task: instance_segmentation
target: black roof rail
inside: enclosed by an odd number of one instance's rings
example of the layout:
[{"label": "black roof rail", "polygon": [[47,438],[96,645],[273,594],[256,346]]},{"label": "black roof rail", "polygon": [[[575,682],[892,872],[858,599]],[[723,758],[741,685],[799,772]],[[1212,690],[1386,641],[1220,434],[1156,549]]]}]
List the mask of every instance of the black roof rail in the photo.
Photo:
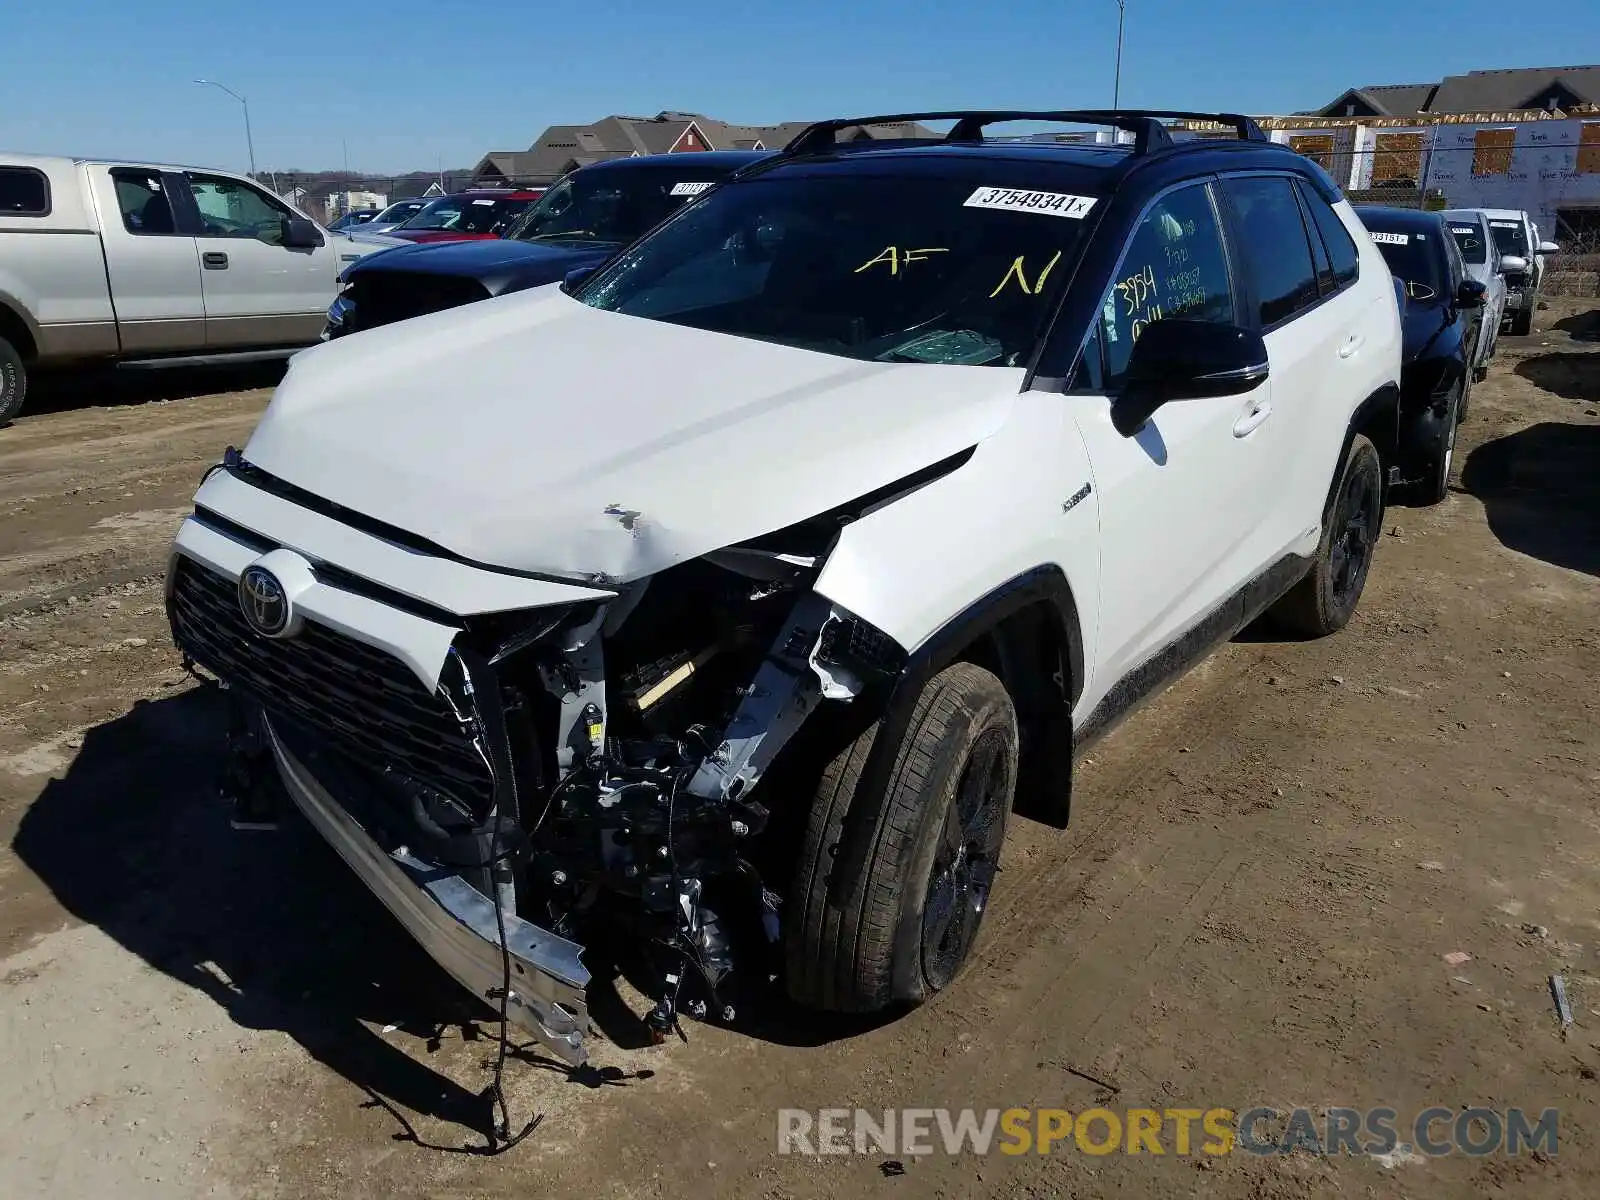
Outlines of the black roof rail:
[{"label": "black roof rail", "polygon": [[1271,140],[1251,117],[1232,113],[1208,113],[1174,110],[1114,109],[1080,110],[972,110],[912,113],[836,119],[814,123],[791,140],[781,151],[782,158],[824,152],[836,144],[835,135],[843,129],[857,126],[899,124],[948,119],[956,123],[941,140],[945,142],[979,142],[987,125],[1020,120],[1102,125],[1134,133],[1133,155],[1143,156],[1175,145],[1162,119],[1202,121],[1232,126],[1241,140],[1267,142]]},{"label": "black roof rail", "polygon": [[1024,120],[1106,125],[1135,134],[1134,155],[1147,154],[1174,144],[1165,127],[1153,116],[1122,110],[962,110],[884,115],[829,120],[810,125],[787,144],[782,151],[783,157],[824,152],[835,144],[835,134],[840,130],[856,126],[892,124],[938,120],[954,120],[956,125],[941,140],[947,142],[980,141],[985,126],[1002,122]]},{"label": "black roof rail", "polygon": [[1261,128],[1254,119],[1246,115],[1234,113],[1211,113],[1176,110],[1139,110],[1114,110],[1114,111],[1149,117],[1193,121],[1201,121],[1232,126],[1240,140],[1270,142],[1270,138]]}]

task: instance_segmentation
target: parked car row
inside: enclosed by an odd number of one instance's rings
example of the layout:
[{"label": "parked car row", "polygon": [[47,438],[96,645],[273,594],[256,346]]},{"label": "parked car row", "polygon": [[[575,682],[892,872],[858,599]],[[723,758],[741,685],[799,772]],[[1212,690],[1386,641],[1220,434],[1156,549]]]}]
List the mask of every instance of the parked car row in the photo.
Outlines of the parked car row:
[{"label": "parked car row", "polygon": [[[1409,458],[1420,467],[1408,481],[1408,494],[1420,503],[1436,503],[1446,496],[1459,424],[1468,414],[1472,384],[1486,377],[1503,325],[1515,333],[1527,333],[1543,276],[1542,256],[1559,248],[1537,240],[1537,230],[1525,213],[1500,210],[1463,209],[1434,212],[1360,204],[1355,211],[1401,286],[1404,339],[1401,408]],[[1533,262],[1505,248],[1526,250],[1531,245],[1539,251]]]},{"label": "parked car row", "polygon": [[[573,1065],[586,1059],[588,946],[610,946],[653,997],[647,1025],[666,1038],[685,1014],[734,1023],[773,978],[809,1008],[860,1013],[921,1003],[956,983],[988,910],[1012,810],[1060,827],[1070,816],[1074,756],[1221,641],[1262,614],[1301,636],[1331,635],[1350,622],[1373,564],[1391,489],[1437,467],[1404,396],[1405,338],[1391,263],[1329,175],[1240,116],[1215,114],[1235,138],[1176,141],[1159,112],[926,113],[894,121],[953,121],[947,136],[850,142],[841,131],[888,117],[829,120],[692,192],[644,160],[579,171],[504,242],[384,251],[346,279],[389,288],[387,263],[472,257],[455,279],[509,278],[497,296],[389,324],[359,295],[340,321],[363,329],[299,354],[250,440],[208,475],[175,542],[166,601],[176,643],[226,687],[237,718],[230,783],[239,821],[260,827],[291,801],[421,944],[473,993]],[[1118,144],[1026,142],[985,133],[1011,119],[1108,125],[1132,137]],[[1434,280],[1463,311],[1478,299],[1453,264]],[[562,282],[509,295],[523,266]]]},{"label": "parked car row", "polygon": [[285,356],[317,340],[341,269],[367,254],[402,242],[360,230],[341,233],[323,228],[283,200],[242,175],[174,166],[0,153],[0,426],[22,409],[30,373],[41,367],[99,362],[153,366]]}]

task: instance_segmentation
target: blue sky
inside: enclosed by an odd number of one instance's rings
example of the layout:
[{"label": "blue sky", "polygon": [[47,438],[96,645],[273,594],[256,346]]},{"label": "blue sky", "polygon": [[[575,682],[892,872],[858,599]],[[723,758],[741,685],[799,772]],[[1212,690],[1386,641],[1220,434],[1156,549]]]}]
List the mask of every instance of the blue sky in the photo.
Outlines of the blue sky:
[{"label": "blue sky", "polygon": [[[526,5],[437,0],[349,0],[316,6],[188,0],[87,0],[54,4],[0,3],[0,148],[135,157],[242,168],[247,160],[239,105],[218,90],[194,86],[196,76],[217,79],[248,96],[259,167],[321,169],[349,166],[378,173],[473,164],[486,149],[523,149],[546,125],[679,108],[750,123],[923,108],[1104,106],[1111,102],[1116,0],[1018,0],[986,4],[940,0],[679,1],[608,0]],[[1567,5],[1560,17],[1508,25],[1506,0],[1452,0],[1448,3],[1347,0],[1297,16],[1280,0],[1236,0],[1228,5],[1175,0],[1129,0],[1122,72],[1123,105],[1277,112],[1311,107],[1353,84],[1426,81],[1473,69],[1600,61],[1600,4]],[[1438,36],[1421,32],[1419,15],[1432,11]]]}]

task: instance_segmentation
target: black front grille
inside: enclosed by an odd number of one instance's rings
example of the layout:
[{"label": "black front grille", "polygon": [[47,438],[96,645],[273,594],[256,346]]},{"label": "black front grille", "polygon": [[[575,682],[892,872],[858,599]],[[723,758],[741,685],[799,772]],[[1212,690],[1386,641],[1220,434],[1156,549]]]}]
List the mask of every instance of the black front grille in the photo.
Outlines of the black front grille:
[{"label": "black front grille", "polygon": [[180,557],[173,581],[170,613],[177,646],[221,679],[260,702],[269,715],[287,718],[336,744],[357,761],[375,769],[391,767],[410,778],[447,792],[472,805],[480,805],[491,795],[492,783],[487,767],[443,698],[427,691],[411,670],[393,656],[307,619],[297,637],[273,640],[256,634],[244,620],[235,583],[186,557]]},{"label": "black front grille", "polygon": [[463,305],[488,298],[489,293],[480,282],[472,278],[416,272],[374,269],[353,274],[349,298],[355,308],[345,321],[352,331],[370,329],[402,320]]}]

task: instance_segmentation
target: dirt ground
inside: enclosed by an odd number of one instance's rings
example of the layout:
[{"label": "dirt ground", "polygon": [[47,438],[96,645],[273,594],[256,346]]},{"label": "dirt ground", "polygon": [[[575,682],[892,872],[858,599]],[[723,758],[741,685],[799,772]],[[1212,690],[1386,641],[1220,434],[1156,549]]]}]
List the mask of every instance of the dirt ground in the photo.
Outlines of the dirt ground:
[{"label": "dirt ground", "polygon": [[[1250,1196],[1600,1195],[1600,404],[1600,316],[1593,302],[1555,301],[1530,338],[1504,340],[1491,377],[1474,390],[1452,494],[1433,510],[1392,509],[1359,616],[1344,634],[1313,644],[1242,636],[1097,747],[1081,770],[1068,832],[1015,821],[977,964],[932,1005],[891,1022],[843,1028],[759,1013],[743,1031],[687,1025],[688,1042],[644,1049],[624,1004],[598,1002],[597,1069],[572,1076],[529,1054],[512,1061],[506,1083],[514,1115],[545,1114],[531,1138],[499,1159],[452,1152],[481,1141],[491,1030],[311,833],[233,834],[211,790],[220,754],[217,704],[185,678],[169,642],[159,593],[166,546],[204,467],[245,437],[270,394],[262,377],[60,383],[0,437],[0,1167],[0,1196],[73,1198],[576,1195],[750,1197],[1176,1195]],[[1407,1118],[1430,1105],[1561,1109],[1558,1155],[1381,1160],[1368,1157],[976,1156],[909,1158],[897,1176],[878,1157],[800,1158],[775,1153],[777,1109],[846,1106],[1125,1107],[1390,1106]],[[1546,984],[1561,973],[1577,1020],[1563,1038]]]}]

